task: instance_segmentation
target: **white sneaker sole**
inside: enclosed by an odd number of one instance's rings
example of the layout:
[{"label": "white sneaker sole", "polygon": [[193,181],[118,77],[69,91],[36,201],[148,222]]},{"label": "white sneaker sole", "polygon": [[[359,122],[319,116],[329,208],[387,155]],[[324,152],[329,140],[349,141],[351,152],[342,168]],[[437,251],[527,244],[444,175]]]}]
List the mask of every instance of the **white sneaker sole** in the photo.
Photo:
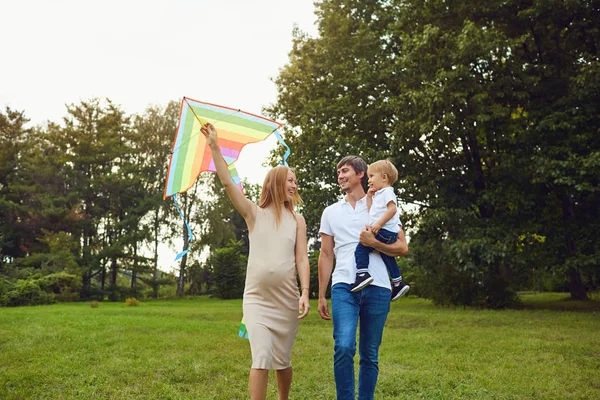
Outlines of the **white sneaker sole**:
[{"label": "white sneaker sole", "polygon": [[410,290],[410,286],[409,285],[405,285],[395,297],[390,300],[393,301],[397,300],[405,295]]},{"label": "white sneaker sole", "polygon": [[369,278],[361,283],[361,284],[351,290],[351,292],[356,292],[360,291],[370,284],[375,280],[373,279],[375,278],[371,277]]}]

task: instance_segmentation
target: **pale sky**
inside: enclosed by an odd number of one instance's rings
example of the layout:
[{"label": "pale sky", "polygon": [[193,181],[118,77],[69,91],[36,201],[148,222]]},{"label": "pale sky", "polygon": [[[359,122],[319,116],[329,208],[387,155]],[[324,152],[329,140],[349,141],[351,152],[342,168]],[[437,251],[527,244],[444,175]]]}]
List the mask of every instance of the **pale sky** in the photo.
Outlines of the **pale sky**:
[{"label": "pale sky", "polygon": [[[0,0],[0,37],[2,41],[2,60],[0,64],[0,107],[23,111],[34,126],[50,121],[61,122],[66,113],[66,105],[94,98],[109,98],[130,114],[143,112],[148,105],[165,105],[172,100],[180,101],[183,95],[198,100],[240,109],[260,116],[262,108],[276,100],[276,89],[271,80],[286,63],[292,46],[292,32],[294,25],[315,37],[316,32],[313,0],[108,0],[100,1],[78,0]],[[262,183],[268,168],[262,166],[272,148],[279,144],[272,134],[265,142],[248,145],[244,148],[236,165],[239,173],[253,183]],[[163,244],[161,251],[162,269],[177,268],[174,257],[181,250],[179,244],[175,250]]]},{"label": "pale sky", "polygon": [[[148,105],[165,105],[171,100],[179,101],[184,96],[261,115],[261,108],[276,101],[276,89],[271,80],[285,63],[292,44],[292,31],[295,23],[303,31],[316,36],[313,0],[108,0],[100,1],[78,0],[0,0],[0,36],[2,40],[2,61],[0,65],[0,106],[23,111],[35,126],[49,121],[60,122],[66,114],[66,105],[95,97],[110,99],[130,114],[142,112]],[[237,164],[239,173],[253,183],[262,183],[267,170],[262,166],[271,148],[278,145],[272,134],[265,143],[246,146]]]}]

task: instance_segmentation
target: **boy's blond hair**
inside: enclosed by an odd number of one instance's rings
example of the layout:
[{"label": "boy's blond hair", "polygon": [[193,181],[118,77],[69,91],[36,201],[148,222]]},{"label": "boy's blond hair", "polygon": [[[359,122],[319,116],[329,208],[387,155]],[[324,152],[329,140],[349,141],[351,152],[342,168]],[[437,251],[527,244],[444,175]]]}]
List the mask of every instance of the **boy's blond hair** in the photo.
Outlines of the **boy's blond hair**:
[{"label": "boy's blond hair", "polygon": [[369,169],[370,168],[382,174],[387,176],[388,182],[390,186],[396,182],[398,178],[398,173],[397,169],[394,165],[388,158],[384,160],[379,160],[369,165]]}]

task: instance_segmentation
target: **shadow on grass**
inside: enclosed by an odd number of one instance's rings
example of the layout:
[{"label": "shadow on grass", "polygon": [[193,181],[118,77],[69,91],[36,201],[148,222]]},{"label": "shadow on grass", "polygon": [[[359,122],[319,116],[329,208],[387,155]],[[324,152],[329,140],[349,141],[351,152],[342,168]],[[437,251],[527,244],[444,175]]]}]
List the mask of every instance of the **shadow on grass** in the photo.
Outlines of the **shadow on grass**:
[{"label": "shadow on grass", "polygon": [[591,296],[592,298],[586,301],[575,300],[571,300],[569,293],[530,293],[526,294],[520,294],[521,304],[514,308],[521,309],[533,309],[548,310],[563,311],[586,312],[600,312],[600,301],[596,295]]}]

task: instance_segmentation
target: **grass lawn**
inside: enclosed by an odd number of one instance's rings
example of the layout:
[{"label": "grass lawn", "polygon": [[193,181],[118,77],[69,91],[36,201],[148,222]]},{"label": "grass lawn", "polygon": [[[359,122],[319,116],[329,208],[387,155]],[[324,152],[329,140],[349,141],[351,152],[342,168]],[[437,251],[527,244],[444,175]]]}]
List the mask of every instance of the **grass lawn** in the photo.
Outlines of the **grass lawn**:
[{"label": "grass lawn", "polygon": [[[86,303],[59,304],[47,306],[0,309],[0,399],[246,399],[250,353],[248,341],[237,337],[241,314],[241,300],[223,301],[203,297],[194,299],[143,302],[139,307],[129,307],[122,303],[102,303],[99,308],[92,308]],[[563,298],[544,295],[528,295],[523,298],[526,304],[542,303],[545,309],[531,309],[496,311],[436,307],[426,300],[409,297],[392,304],[380,353],[380,372],[375,399],[600,399],[600,312],[574,306],[578,311],[565,311]],[[319,319],[314,301],[311,313],[301,324],[293,353],[294,375],[291,399],[335,399],[332,360],[333,344],[331,323]],[[270,375],[268,399],[276,399],[275,375]],[[559,304],[558,309],[551,310],[553,304]]]}]

